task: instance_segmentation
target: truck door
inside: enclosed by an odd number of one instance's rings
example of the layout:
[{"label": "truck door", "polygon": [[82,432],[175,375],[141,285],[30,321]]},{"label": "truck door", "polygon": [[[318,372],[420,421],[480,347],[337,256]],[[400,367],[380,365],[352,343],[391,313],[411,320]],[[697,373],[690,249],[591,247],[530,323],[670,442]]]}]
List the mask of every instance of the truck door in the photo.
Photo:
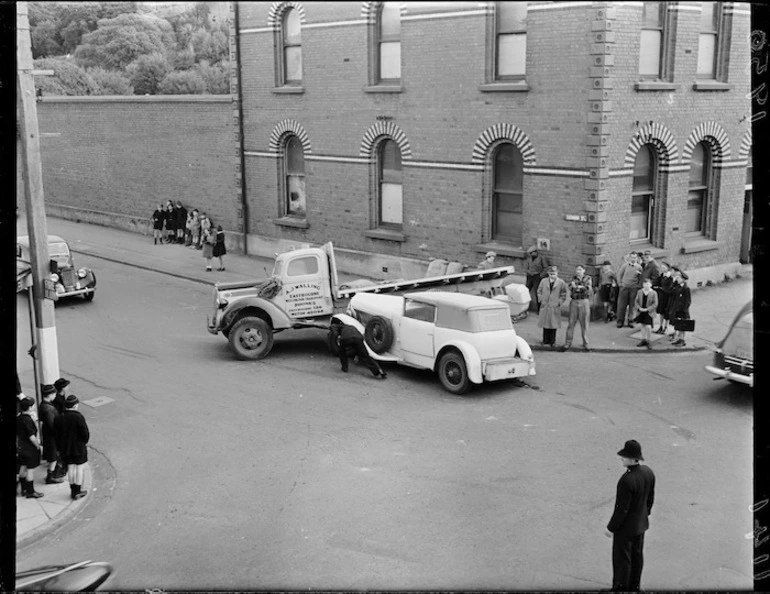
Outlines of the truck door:
[{"label": "truck door", "polygon": [[326,254],[320,250],[309,252],[291,254],[284,263],[283,268],[284,272],[281,278],[282,289],[279,295],[273,301],[285,310],[290,317],[295,319],[312,318],[333,313],[333,307]]}]

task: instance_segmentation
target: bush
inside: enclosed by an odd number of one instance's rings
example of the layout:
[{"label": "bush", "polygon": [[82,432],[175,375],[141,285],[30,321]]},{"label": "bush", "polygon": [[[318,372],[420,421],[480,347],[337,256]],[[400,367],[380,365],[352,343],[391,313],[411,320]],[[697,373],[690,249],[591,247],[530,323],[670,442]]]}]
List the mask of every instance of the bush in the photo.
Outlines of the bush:
[{"label": "bush", "polygon": [[148,55],[142,56],[128,66],[126,70],[129,76],[130,81],[134,88],[134,94],[141,95],[149,94],[151,95],[158,94],[159,87],[161,82],[170,71],[171,68],[164,54],[158,53],[154,53]]},{"label": "bush", "polygon": [[102,95],[133,95],[133,89],[127,77],[122,73],[118,71],[109,71],[99,67],[87,69],[87,72],[98,86],[98,91],[93,94]]},{"label": "bush", "polygon": [[195,69],[205,84],[207,93],[214,94],[230,94],[230,66],[229,62],[221,62],[212,66],[207,61],[203,61]]},{"label": "bush", "polygon": [[54,71],[54,76],[41,76],[35,77],[35,86],[42,91],[44,95],[55,95],[77,96],[97,94],[99,87],[86,71],[73,62],[69,61],[65,58],[46,58],[33,61],[34,69],[46,70],[50,69]]},{"label": "bush", "polygon": [[194,71],[181,71],[179,72],[172,72],[166,75],[158,87],[161,94],[175,95],[186,94],[202,94],[206,92],[206,86],[200,75]]}]

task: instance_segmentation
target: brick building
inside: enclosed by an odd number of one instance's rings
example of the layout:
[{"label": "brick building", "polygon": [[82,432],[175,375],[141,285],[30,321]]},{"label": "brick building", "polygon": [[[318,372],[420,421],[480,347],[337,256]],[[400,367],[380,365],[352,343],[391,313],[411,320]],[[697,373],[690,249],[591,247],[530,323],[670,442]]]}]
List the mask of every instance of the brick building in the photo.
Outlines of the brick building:
[{"label": "brick building", "polygon": [[335,241],[347,270],[386,276],[409,276],[431,256],[475,264],[488,249],[520,271],[527,246],[537,244],[568,273],[578,261],[593,265],[609,259],[618,264],[626,251],[646,249],[680,264],[699,278],[718,280],[749,253],[751,121],[749,57],[750,4],[734,2],[278,2],[236,2],[233,44],[238,53],[243,162],[244,221],[250,252],[268,251],[278,244]]}]

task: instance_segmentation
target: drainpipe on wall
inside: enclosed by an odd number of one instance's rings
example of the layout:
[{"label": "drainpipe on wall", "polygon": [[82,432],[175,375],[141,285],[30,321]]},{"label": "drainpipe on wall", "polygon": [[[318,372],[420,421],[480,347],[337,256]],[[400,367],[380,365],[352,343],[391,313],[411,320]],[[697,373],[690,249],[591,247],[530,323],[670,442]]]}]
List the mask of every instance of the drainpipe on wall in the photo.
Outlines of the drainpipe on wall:
[{"label": "drainpipe on wall", "polygon": [[[244,254],[248,256],[248,242],[247,244],[249,214],[248,209],[245,175],[244,142],[242,88],[242,75],[240,54],[239,13],[238,1],[232,1],[233,29],[232,34],[234,41],[231,47],[234,51],[235,59],[231,61],[236,71],[235,99],[237,104],[238,136],[238,146],[240,173],[239,179],[240,185],[240,203],[242,215],[241,228]],[[233,91],[231,83],[231,92]]]}]

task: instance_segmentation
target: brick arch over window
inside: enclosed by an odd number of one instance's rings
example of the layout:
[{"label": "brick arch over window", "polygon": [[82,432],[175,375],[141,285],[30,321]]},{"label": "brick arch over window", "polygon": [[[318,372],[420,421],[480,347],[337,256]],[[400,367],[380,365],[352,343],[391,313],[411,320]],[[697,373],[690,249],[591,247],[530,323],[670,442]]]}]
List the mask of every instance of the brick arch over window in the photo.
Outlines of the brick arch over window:
[{"label": "brick arch over window", "polygon": [[474,146],[472,156],[472,163],[477,164],[484,164],[487,156],[493,144],[501,140],[507,140],[513,143],[522,155],[524,167],[532,167],[536,165],[536,157],[534,149],[528,136],[522,130],[511,124],[501,123],[493,126],[484,131],[479,137]]},{"label": "brick arch over window", "polygon": [[746,131],[743,137],[739,149],[739,159],[747,159],[750,151],[753,145],[752,132],[751,128]]},{"label": "brick arch over window", "polygon": [[656,123],[642,125],[633,137],[626,151],[625,160],[625,166],[631,168],[635,165],[636,157],[641,146],[648,144],[655,146],[659,160],[658,166],[663,170],[676,162],[679,156],[679,151],[675,140],[672,133],[663,125]]},{"label": "brick arch over window", "polygon": [[307,134],[301,124],[294,120],[284,120],[275,127],[271,133],[269,144],[269,150],[280,154],[283,150],[282,141],[287,134],[292,134],[297,136],[302,144],[305,153],[311,153],[311,145]]},{"label": "brick arch over window", "polygon": [[729,139],[721,125],[716,122],[710,121],[699,124],[690,135],[685,145],[682,156],[683,162],[689,162],[691,158],[692,152],[696,145],[705,140],[710,146],[712,150],[712,162],[714,166],[719,166],[723,160],[730,158],[731,150]]},{"label": "brick arch over window", "polygon": [[293,8],[297,10],[302,25],[306,24],[305,10],[302,3],[294,1],[285,1],[281,2],[274,2],[271,6],[268,17],[268,26],[275,30],[277,30],[281,25],[281,20],[285,11],[290,8]]},{"label": "brick arch over window", "polygon": [[411,149],[408,140],[402,130],[396,125],[391,122],[377,122],[366,132],[363,138],[360,149],[360,156],[372,160],[375,142],[380,136],[389,136],[397,143],[401,151],[402,159],[412,159]]},{"label": "brick arch over window", "polygon": [[[363,2],[361,9],[361,17],[366,20],[370,24],[375,24],[378,15],[378,11],[383,2],[379,2],[377,1],[373,2]],[[402,17],[406,15],[406,4],[403,3],[399,5],[400,15]]]}]

